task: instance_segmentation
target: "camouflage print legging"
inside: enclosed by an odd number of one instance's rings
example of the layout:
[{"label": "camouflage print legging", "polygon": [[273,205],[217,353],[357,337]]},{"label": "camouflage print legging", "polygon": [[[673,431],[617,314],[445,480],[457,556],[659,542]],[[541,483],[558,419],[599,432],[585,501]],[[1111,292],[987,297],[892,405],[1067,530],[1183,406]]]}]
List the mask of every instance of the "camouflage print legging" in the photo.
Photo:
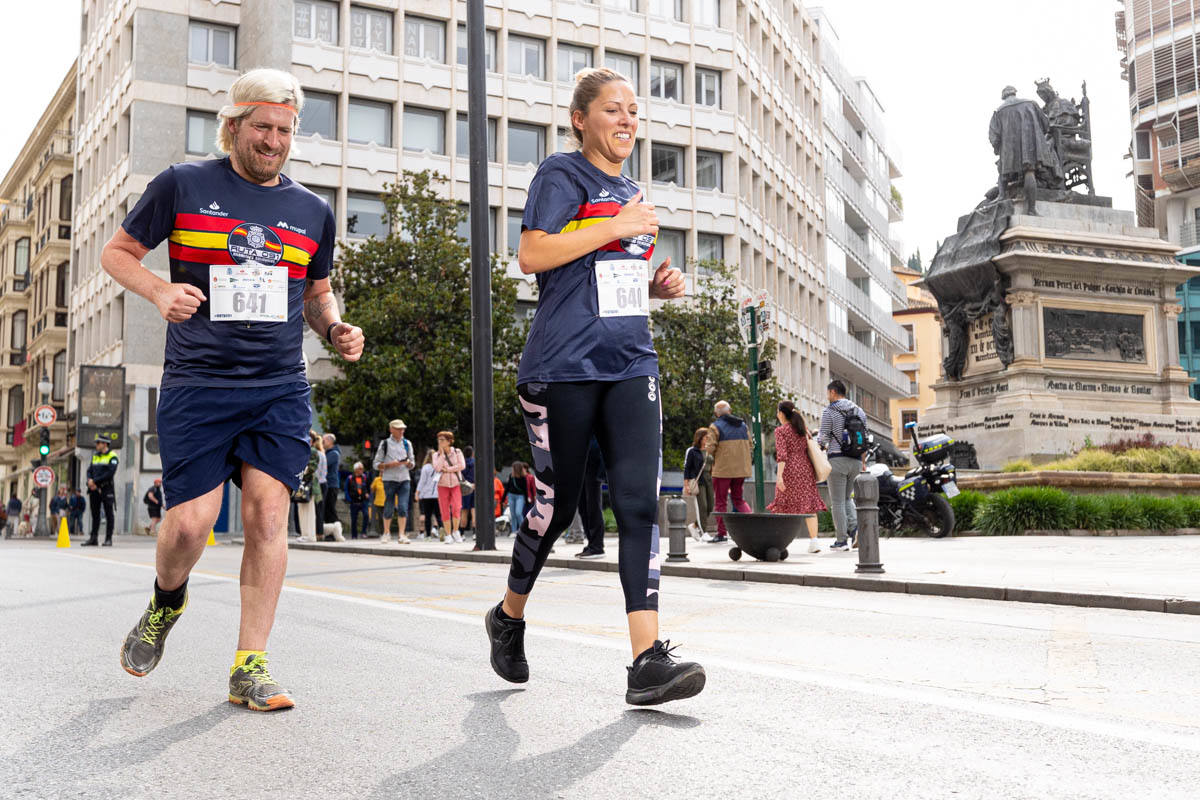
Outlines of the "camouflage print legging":
[{"label": "camouflage print legging", "polygon": [[516,594],[528,595],[557,537],[570,525],[578,507],[589,441],[596,435],[607,470],[610,496],[619,532],[619,572],[628,611],[657,610],[660,572],[657,502],[661,471],[661,417],[658,378],[638,377],[616,382],[529,383],[519,387],[519,397],[533,453],[536,497],[516,536],[508,586]]}]

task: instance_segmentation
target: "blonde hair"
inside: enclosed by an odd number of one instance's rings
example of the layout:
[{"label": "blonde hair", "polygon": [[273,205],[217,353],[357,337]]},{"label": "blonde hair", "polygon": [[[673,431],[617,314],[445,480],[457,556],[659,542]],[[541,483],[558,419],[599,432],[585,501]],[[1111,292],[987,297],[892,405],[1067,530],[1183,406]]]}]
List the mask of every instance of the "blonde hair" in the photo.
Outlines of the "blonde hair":
[{"label": "blonde hair", "polygon": [[304,93],[297,78],[289,73],[274,69],[258,68],[247,72],[234,81],[229,90],[229,103],[221,108],[218,115],[217,147],[223,153],[230,153],[234,145],[227,121],[239,119],[251,113],[257,106],[243,104],[254,103],[274,103],[292,106],[295,110],[297,122],[304,103]]},{"label": "blonde hair", "polygon": [[583,139],[582,131],[574,126],[573,121],[574,112],[579,111],[586,115],[590,103],[596,98],[603,86],[615,81],[623,81],[633,86],[628,78],[613,70],[605,67],[591,67],[580,70],[575,76],[575,86],[569,108],[569,114],[571,121],[570,128],[577,143],[582,145]]}]

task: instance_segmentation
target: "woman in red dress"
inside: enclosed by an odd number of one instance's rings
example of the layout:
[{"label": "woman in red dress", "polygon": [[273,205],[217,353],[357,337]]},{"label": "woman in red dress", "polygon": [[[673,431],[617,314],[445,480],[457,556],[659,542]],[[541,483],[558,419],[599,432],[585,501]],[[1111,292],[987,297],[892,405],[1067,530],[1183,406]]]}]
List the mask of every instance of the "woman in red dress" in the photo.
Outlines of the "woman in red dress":
[{"label": "woman in red dress", "polygon": [[[826,510],[817,488],[816,474],[808,453],[809,434],[801,415],[791,401],[783,401],[778,406],[777,417],[781,424],[775,431],[777,469],[775,501],[768,506],[768,510],[777,513],[812,514]],[[805,519],[810,541],[808,553],[820,552],[817,537],[818,529],[817,520],[814,516]]]}]

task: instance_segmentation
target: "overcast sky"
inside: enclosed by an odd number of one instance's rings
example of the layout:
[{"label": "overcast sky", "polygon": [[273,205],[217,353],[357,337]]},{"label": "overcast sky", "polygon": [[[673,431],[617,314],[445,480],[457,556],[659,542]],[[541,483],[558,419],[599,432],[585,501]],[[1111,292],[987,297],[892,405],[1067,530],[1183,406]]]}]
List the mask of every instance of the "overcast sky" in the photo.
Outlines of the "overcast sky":
[{"label": "overcast sky", "polygon": [[[896,182],[904,197],[906,219],[897,236],[912,250],[919,246],[927,265],[937,242],[954,231],[957,217],[968,212],[995,181],[994,158],[987,140],[987,125],[1004,84],[1014,84],[1021,96],[1035,99],[1034,80],[1049,76],[1061,94],[1078,97],[1081,80],[1086,80],[1092,101],[1095,179],[1098,193],[1112,197],[1117,208],[1132,209],[1133,197],[1126,154],[1130,137],[1126,83],[1121,82],[1113,19],[1121,4],[1115,0],[1006,0],[1001,4],[970,0],[827,0],[809,5],[824,7],[839,34],[841,58],[851,72],[867,78],[884,106],[890,142],[898,147],[904,177]],[[78,52],[80,0],[2,0],[5,24],[0,25],[0,71],[6,119],[0,130],[0,170],[6,173]]]}]

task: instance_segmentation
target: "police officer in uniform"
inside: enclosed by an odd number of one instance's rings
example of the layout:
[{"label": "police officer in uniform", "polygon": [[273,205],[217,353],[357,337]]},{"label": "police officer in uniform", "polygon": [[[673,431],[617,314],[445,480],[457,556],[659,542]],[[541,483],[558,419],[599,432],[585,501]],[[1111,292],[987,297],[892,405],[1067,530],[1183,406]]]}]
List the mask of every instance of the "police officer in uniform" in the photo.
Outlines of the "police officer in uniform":
[{"label": "police officer in uniform", "polygon": [[106,532],[103,546],[111,546],[114,524],[114,508],[115,498],[114,479],[118,464],[118,459],[115,453],[109,452],[109,441],[98,435],[94,442],[96,450],[87,471],[88,503],[90,507],[92,523],[90,537],[82,546],[97,546],[101,506],[105,512]]}]

